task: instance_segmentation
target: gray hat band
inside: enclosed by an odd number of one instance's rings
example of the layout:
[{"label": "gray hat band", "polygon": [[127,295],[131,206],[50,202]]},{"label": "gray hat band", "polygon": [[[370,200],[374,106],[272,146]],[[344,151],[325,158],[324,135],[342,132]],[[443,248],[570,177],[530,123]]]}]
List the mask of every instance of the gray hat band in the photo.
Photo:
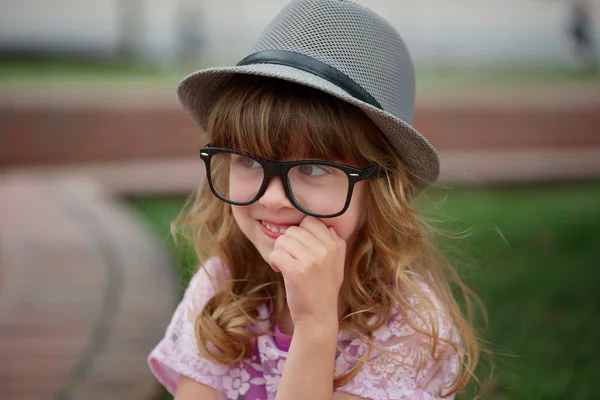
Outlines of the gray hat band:
[{"label": "gray hat band", "polygon": [[377,100],[365,89],[345,74],[336,68],[317,59],[297,52],[282,50],[267,50],[251,54],[239,62],[236,66],[241,66],[259,64],[272,64],[283,65],[296,68],[320,77],[339,87],[352,96],[383,111],[383,109]]}]

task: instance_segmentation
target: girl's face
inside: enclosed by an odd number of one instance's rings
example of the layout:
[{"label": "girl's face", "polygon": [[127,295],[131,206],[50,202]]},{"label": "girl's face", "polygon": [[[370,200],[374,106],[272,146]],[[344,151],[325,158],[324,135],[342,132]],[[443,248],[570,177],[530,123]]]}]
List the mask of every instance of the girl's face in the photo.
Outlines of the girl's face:
[{"label": "girl's face", "polygon": [[[232,212],[235,220],[241,230],[261,254],[262,258],[267,261],[277,238],[290,226],[299,225],[306,215],[296,208],[287,197],[280,179],[275,177],[270,180],[264,195],[257,201],[247,206],[238,206],[232,205]],[[337,217],[319,219],[328,227],[332,227],[340,237],[346,241],[348,251],[352,248],[358,234],[364,223],[365,211],[366,181],[360,181],[355,184],[350,204],[345,213]]]}]

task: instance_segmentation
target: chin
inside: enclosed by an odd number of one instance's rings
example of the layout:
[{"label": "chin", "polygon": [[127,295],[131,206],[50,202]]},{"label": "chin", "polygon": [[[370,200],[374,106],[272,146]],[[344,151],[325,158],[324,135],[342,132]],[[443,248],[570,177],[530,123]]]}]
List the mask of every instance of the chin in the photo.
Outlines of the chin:
[{"label": "chin", "polygon": [[268,250],[260,251],[259,249],[259,252],[265,262],[268,264],[268,260],[271,253],[271,250],[266,251]]},{"label": "chin", "polygon": [[255,244],[255,247],[264,259],[267,261],[273,250],[273,245],[269,245],[264,243],[257,243],[259,244]]}]

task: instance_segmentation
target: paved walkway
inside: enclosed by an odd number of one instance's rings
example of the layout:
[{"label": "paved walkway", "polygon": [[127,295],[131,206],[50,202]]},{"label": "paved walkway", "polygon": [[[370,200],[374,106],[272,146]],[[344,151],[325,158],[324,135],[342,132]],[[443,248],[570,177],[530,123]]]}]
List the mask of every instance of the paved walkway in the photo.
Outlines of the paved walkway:
[{"label": "paved walkway", "polygon": [[176,303],[178,292],[174,269],[162,250],[161,243],[134,216],[125,205],[118,202],[101,187],[88,179],[57,179],[29,174],[13,173],[0,176],[0,399],[36,400],[49,399],[147,399],[155,395],[158,387],[146,365],[145,356],[162,335]]}]

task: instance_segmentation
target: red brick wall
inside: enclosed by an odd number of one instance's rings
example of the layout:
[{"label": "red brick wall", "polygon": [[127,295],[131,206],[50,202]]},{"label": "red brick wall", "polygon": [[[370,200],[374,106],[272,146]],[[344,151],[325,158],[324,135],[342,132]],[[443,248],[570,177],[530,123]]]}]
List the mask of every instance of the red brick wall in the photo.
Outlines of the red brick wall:
[{"label": "red brick wall", "polygon": [[[121,108],[109,107],[90,107],[14,106],[0,106],[0,168],[13,165],[78,163],[187,156],[195,157],[197,145],[197,130],[183,111],[177,108],[154,105]],[[600,147],[600,108],[590,106],[582,107],[521,107],[514,109],[504,106],[471,107],[464,105],[451,107],[437,106],[420,107],[416,117],[416,127],[441,151],[447,150],[548,148],[552,149]]]}]

